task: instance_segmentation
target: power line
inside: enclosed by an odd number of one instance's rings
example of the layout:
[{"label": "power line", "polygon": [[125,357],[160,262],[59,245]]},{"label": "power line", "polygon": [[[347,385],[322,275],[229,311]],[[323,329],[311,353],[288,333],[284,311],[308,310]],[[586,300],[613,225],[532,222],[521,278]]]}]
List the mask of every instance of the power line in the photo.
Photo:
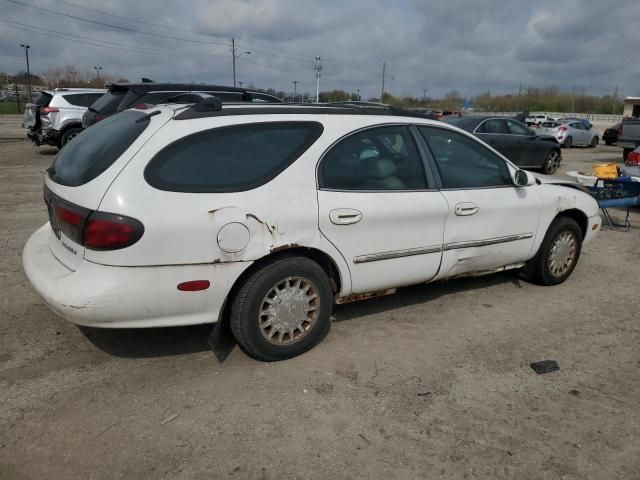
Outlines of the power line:
[{"label": "power line", "polygon": [[6,2],[31,8],[53,14],[86,22],[102,26],[113,28],[124,31],[160,38],[164,38],[187,42],[220,46],[228,47],[228,44],[224,43],[199,40],[173,36],[144,31],[122,26],[115,25],[85,18],[53,10],[48,9],[30,4],[17,1],[18,0],[3,0]]},{"label": "power line", "polygon": [[82,43],[105,48],[113,48],[128,51],[135,51],[143,53],[147,53],[163,55],[167,56],[200,58],[204,56],[220,57],[229,58],[229,55],[213,54],[195,54],[183,52],[162,50],[136,46],[110,41],[97,39],[69,33],[61,32],[43,27],[31,25],[9,20],[0,19],[0,23],[4,24],[8,27],[52,37],[72,41],[79,43],[78,40],[82,40]]}]

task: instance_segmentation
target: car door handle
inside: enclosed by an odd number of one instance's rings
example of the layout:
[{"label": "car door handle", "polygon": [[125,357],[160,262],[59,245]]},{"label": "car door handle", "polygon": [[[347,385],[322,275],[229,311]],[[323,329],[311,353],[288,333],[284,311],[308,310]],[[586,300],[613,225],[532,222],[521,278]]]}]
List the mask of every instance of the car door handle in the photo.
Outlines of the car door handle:
[{"label": "car door handle", "polygon": [[455,207],[455,214],[459,216],[468,216],[473,215],[479,211],[479,207],[475,203],[469,202],[458,203]]},{"label": "car door handle", "polygon": [[330,221],[334,224],[339,225],[346,225],[358,223],[363,217],[363,214],[359,210],[346,208],[341,208],[330,211],[329,216]]}]

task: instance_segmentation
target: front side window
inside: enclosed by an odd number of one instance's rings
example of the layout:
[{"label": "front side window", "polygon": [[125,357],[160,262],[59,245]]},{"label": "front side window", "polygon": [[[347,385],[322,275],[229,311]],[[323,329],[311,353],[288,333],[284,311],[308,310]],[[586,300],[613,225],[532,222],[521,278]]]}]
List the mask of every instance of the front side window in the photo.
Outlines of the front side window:
[{"label": "front side window", "polygon": [[406,126],[390,126],[369,129],[352,135],[340,141],[324,156],[319,171],[319,188],[342,190],[417,190],[427,188],[425,174],[421,159],[414,141]]},{"label": "front side window", "polygon": [[472,188],[480,188],[504,186],[513,184],[507,164],[503,159],[477,141],[462,134],[449,130],[432,127],[419,127],[420,132],[427,143],[432,154],[445,189]]},{"label": "front side window", "polygon": [[181,192],[218,192],[243,191],[255,188],[269,181],[288,167],[314,143],[323,131],[322,125],[315,122],[273,122],[249,124],[212,129],[184,137],[167,146],[152,159],[145,169],[145,178],[150,185],[161,190]]},{"label": "front side window", "polygon": [[524,125],[516,121],[512,120],[506,120],[510,134],[530,136],[532,132]]}]

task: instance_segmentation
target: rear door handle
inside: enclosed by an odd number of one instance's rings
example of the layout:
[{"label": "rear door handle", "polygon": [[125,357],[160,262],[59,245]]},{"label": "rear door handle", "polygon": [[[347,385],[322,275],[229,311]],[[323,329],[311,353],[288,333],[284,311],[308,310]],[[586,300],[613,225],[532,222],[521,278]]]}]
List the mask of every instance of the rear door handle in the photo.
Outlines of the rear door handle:
[{"label": "rear door handle", "polygon": [[335,209],[329,212],[329,218],[332,223],[338,225],[346,225],[358,223],[363,217],[363,214],[359,210],[346,208],[342,208],[338,209]]},{"label": "rear door handle", "polygon": [[458,203],[455,207],[455,214],[459,216],[468,216],[473,215],[479,211],[479,207],[477,204],[470,202],[464,202]]}]

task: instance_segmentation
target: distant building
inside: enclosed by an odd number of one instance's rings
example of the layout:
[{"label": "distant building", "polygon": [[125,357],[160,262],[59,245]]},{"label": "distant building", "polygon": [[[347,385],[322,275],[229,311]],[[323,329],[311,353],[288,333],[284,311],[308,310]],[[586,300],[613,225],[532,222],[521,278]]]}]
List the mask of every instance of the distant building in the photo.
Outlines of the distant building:
[{"label": "distant building", "polygon": [[623,116],[626,117],[631,117],[640,118],[640,97],[626,97],[624,101],[624,105]]}]

